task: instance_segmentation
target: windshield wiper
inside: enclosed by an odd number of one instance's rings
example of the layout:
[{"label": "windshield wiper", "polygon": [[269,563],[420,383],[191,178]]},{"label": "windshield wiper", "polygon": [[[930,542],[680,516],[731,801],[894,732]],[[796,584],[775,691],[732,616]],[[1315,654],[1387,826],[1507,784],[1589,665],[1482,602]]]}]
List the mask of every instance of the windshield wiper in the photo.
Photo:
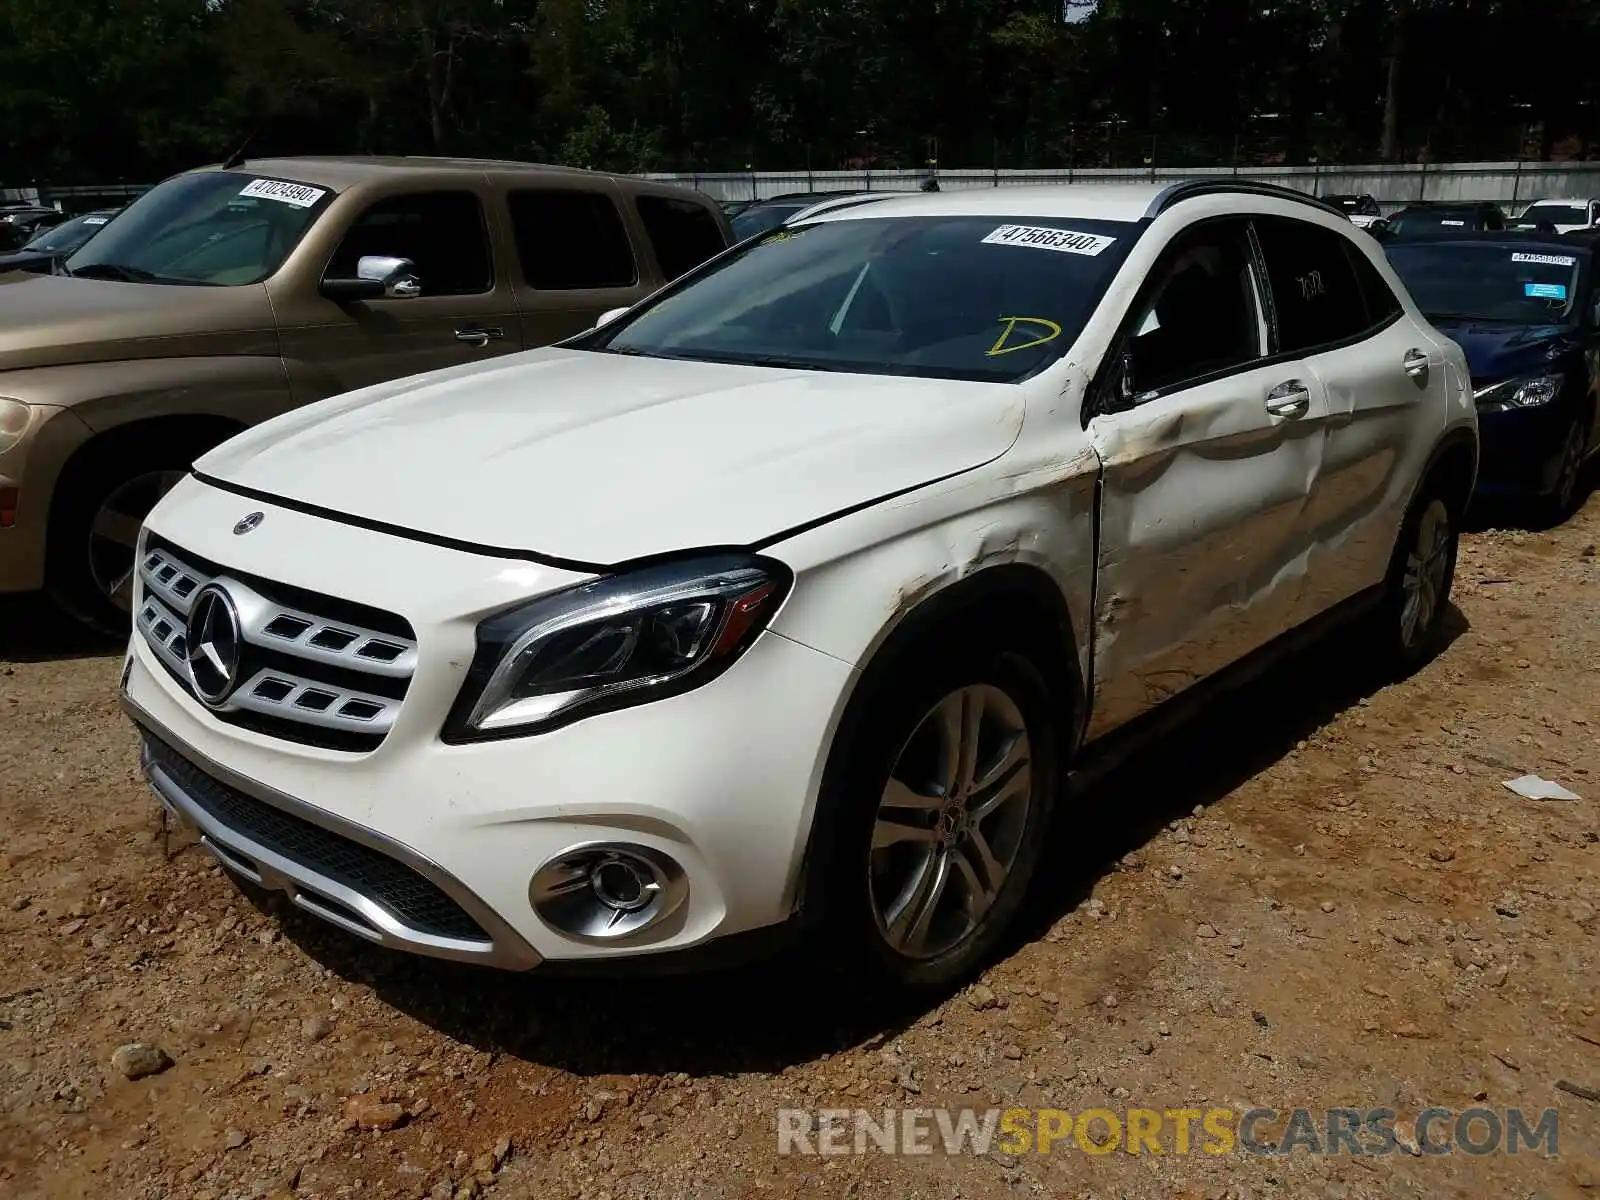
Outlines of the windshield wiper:
[{"label": "windshield wiper", "polygon": [[156,282],[160,277],[151,272],[138,268],[116,263],[94,263],[76,269],[64,268],[66,275],[81,278],[101,278],[132,282]]}]

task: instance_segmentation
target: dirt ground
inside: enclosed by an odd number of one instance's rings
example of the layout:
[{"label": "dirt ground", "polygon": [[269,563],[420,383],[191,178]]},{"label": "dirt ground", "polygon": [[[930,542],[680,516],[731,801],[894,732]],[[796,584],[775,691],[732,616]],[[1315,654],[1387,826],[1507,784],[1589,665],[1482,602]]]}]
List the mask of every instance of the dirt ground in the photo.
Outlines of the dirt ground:
[{"label": "dirt ground", "polygon": [[[1381,687],[1342,642],[1295,659],[1090,795],[1065,828],[1029,926],[980,983],[931,1006],[897,1009],[804,961],[681,980],[578,983],[491,975],[376,951],[279,905],[248,900],[200,849],[164,837],[156,805],[137,775],[134,736],[113,701],[119,651],[84,641],[32,602],[0,609],[0,1193],[12,1197],[581,1197],[586,1199],[857,1197],[1578,1197],[1600,1195],[1600,935],[1600,747],[1600,496],[1553,532],[1477,531],[1463,544],[1451,645],[1413,680]],[[1278,1108],[1395,1108],[1400,1151],[1386,1156],[1205,1154],[1089,1154],[1068,1137],[1049,1154],[1022,1153],[811,1156],[778,1154],[778,1109],[1013,1108]],[[1410,1122],[1427,1106],[1558,1112],[1559,1148],[1482,1156],[1416,1154]],[[1501,785],[1528,772],[1566,784],[1579,801],[1526,801]],[[130,1080],[112,1059],[129,1042],[159,1047],[170,1067]]]}]

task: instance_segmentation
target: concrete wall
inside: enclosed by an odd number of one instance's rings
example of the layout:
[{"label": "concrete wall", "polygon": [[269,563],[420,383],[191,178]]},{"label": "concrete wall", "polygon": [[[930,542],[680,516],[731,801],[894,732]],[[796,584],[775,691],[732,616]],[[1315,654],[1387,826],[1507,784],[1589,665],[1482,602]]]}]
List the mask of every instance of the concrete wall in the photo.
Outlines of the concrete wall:
[{"label": "concrete wall", "polygon": [[[1353,165],[1318,167],[1260,167],[1238,171],[1225,168],[1166,168],[1070,170],[943,170],[937,173],[942,190],[1034,183],[1154,181],[1160,183],[1199,178],[1252,178],[1318,194],[1372,194],[1387,212],[1420,200],[1489,200],[1516,214],[1532,199],[1600,196],[1600,163],[1522,163],[1508,162],[1417,165]],[[915,190],[926,176],[922,170],[723,173],[656,173],[650,178],[689,184],[720,200],[746,200],[793,192],[858,189],[881,190]]]}]

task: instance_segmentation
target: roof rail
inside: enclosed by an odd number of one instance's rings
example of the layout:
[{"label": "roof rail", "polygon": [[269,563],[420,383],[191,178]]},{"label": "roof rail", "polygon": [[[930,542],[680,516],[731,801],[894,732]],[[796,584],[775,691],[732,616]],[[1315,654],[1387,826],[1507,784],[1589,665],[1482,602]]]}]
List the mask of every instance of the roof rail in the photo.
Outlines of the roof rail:
[{"label": "roof rail", "polygon": [[1206,195],[1234,193],[1276,198],[1304,204],[1343,218],[1345,212],[1319,198],[1294,189],[1253,180],[1229,178],[1225,180],[1206,179],[1183,181],[1168,186],[1155,197],[1145,213],[1146,218],[1152,218],[1183,201]]}]

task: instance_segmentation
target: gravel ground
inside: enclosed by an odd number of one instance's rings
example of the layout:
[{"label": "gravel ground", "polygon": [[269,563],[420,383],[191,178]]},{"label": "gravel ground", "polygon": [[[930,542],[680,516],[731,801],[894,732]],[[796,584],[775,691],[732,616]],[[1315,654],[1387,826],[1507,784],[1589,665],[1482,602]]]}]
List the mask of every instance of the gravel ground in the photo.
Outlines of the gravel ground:
[{"label": "gravel ground", "polygon": [[[0,607],[0,720],[5,750],[0,823],[0,1193],[14,1197],[657,1197],[1306,1197],[1590,1197],[1600,1169],[1599,891],[1600,497],[1552,532],[1479,531],[1463,545],[1451,646],[1413,680],[1381,687],[1339,643],[1298,658],[1103,785],[1067,823],[1027,928],[979,983],[932,1006],[895,1007],[804,961],[689,979],[600,983],[497,976],[396,956],[356,943],[275,902],[248,898],[179,832],[167,831],[136,770],[134,737],[114,704],[118,652],[82,639],[33,602]],[[778,1109],[933,1108],[1330,1108],[1396,1108],[1401,1151],[1382,1157],[1176,1153],[1086,1153],[1069,1138],[1051,1153],[924,1155],[779,1155]],[[1558,1110],[1559,1153],[1411,1154],[1409,1118],[1430,1107]],[[1501,782],[1531,772],[1566,784],[1581,800],[1538,802],[1515,797]]]}]

